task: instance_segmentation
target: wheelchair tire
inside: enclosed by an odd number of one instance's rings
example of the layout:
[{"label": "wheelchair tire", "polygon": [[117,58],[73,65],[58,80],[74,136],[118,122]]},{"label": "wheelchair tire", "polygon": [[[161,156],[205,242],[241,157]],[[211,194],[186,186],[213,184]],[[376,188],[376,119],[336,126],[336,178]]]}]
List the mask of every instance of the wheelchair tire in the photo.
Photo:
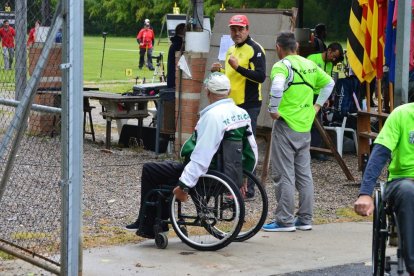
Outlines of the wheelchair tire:
[{"label": "wheelchair tire", "polygon": [[241,230],[238,235],[235,239],[235,241],[240,242],[245,241],[249,239],[255,235],[261,228],[266,220],[268,212],[268,199],[267,194],[265,189],[259,180],[251,173],[247,171],[243,170],[243,180],[251,181],[255,187],[255,196],[253,201],[244,201],[245,212],[245,216],[243,225]]},{"label": "wheelchair tire", "polygon": [[189,246],[200,251],[214,251],[223,248],[232,242],[239,232],[242,226],[244,218],[244,206],[242,197],[238,188],[233,181],[223,174],[214,170],[210,170],[205,175],[201,176],[195,187],[189,190],[189,199],[185,202],[177,202],[174,195],[171,202],[170,215],[172,225],[178,237]]},{"label": "wheelchair tire", "polygon": [[375,190],[374,203],[373,230],[372,243],[372,275],[377,276],[383,276],[385,271],[385,258],[386,242],[388,237],[388,233],[386,217],[384,206],[384,202],[382,200],[381,191],[378,189]]},{"label": "wheelchair tire", "polygon": [[161,233],[156,234],[155,239],[155,243],[157,247],[157,248],[161,249],[165,249],[168,245],[168,238],[166,234],[161,232]]}]

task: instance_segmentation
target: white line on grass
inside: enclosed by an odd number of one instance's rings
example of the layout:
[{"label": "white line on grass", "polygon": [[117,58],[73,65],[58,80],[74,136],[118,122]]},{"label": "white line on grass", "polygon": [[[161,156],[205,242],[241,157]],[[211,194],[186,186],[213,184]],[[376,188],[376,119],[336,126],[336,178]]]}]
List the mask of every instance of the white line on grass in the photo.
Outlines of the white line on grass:
[{"label": "white line on grass", "polygon": [[[124,49],[112,48],[106,48],[106,50],[119,51],[135,52],[139,52],[139,50]],[[164,54],[164,52],[160,51],[153,51],[153,53],[160,53]]]}]

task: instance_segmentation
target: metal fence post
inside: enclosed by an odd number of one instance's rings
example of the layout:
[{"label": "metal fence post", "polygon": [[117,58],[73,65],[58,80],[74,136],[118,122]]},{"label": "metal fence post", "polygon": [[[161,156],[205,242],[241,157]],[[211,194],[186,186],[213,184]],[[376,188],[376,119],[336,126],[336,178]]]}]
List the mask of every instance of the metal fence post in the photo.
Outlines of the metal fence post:
[{"label": "metal fence post", "polygon": [[27,19],[27,0],[22,0],[20,1],[16,1],[16,10],[20,12],[16,12],[16,26],[16,37],[15,60],[16,60],[15,67],[15,99],[20,100],[23,93],[25,89],[27,81],[27,58],[26,41]]},{"label": "metal fence post", "polygon": [[81,215],[82,188],[83,162],[83,134],[82,127],[83,87],[83,16],[78,16],[83,14],[83,1],[69,0],[65,0],[63,6],[64,15],[65,20],[63,25],[62,66],[62,149],[62,217],[62,236],[61,259],[61,275],[82,275],[82,270]]},{"label": "metal fence post", "polygon": [[398,1],[398,26],[405,26],[403,27],[397,27],[397,42],[401,42],[396,44],[396,55],[395,78],[394,101],[396,106],[403,104],[408,102],[408,98],[409,62],[410,42],[411,20],[411,1]]}]

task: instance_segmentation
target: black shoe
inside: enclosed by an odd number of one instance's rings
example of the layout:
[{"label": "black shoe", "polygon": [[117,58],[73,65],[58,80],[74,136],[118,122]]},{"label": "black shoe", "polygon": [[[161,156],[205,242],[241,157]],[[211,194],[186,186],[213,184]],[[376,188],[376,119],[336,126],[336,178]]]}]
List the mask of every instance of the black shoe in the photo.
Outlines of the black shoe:
[{"label": "black shoe", "polygon": [[153,71],[156,70],[152,67],[148,69],[151,71]]},{"label": "black shoe", "polygon": [[137,228],[136,235],[138,236],[149,239],[153,239],[155,238],[155,234],[157,231],[156,232],[155,226],[151,227],[150,228],[147,224],[146,226],[142,227],[138,229]]},{"label": "black shoe", "polygon": [[142,70],[143,67],[141,66],[139,66],[139,70]]},{"label": "black shoe", "polygon": [[142,231],[138,230],[137,232],[136,230],[136,235],[141,237],[149,239],[153,239],[155,238],[155,234],[153,233],[146,233]]},{"label": "black shoe", "polygon": [[169,228],[167,224],[162,224],[161,228],[162,230],[163,231],[158,230],[158,231],[155,230],[155,227],[153,227],[154,229],[152,230],[151,230],[147,227],[142,227],[145,229],[137,229],[136,234],[138,236],[149,239],[154,239],[155,237],[155,233],[158,232],[168,232],[169,230]]},{"label": "black shoe", "polygon": [[139,222],[137,219],[135,222],[124,227],[126,228],[123,229],[130,231],[137,231],[139,228]]}]

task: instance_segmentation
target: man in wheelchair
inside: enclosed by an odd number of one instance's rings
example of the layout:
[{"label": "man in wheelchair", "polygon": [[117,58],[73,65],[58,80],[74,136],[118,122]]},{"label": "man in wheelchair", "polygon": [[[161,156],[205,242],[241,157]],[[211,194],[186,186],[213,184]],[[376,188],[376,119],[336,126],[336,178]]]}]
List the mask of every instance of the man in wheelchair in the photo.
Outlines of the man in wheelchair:
[{"label": "man in wheelchair", "polygon": [[[247,112],[234,104],[233,100],[228,98],[230,87],[230,81],[223,73],[214,72],[204,81],[208,99],[210,104],[200,112],[200,118],[191,137],[185,142],[181,150],[181,157],[185,158],[185,163],[171,161],[144,163],[141,181],[141,197],[140,208],[137,220],[133,223],[126,226],[127,230],[136,231],[137,235],[147,238],[154,238],[155,233],[153,228],[156,214],[156,208],[151,206],[143,209],[143,203],[147,194],[162,185],[175,186],[173,192],[178,200],[187,201],[188,191],[196,185],[199,177],[206,173],[209,168],[215,154],[223,141],[237,141],[242,143],[242,150],[238,150],[233,153],[227,153],[225,149],[223,154],[233,154],[239,157],[229,156],[229,158],[242,160],[242,167],[252,173],[256,165],[258,155],[256,142],[251,132],[251,121]],[[167,206],[163,206],[162,219],[168,219]]]},{"label": "man in wheelchair", "polygon": [[380,175],[383,168],[389,159],[391,159],[388,169],[389,174],[388,181],[385,186],[384,198],[396,214],[399,229],[402,241],[402,253],[405,263],[409,275],[414,276],[414,167],[414,103],[409,103],[398,107],[390,114],[376,140],[369,160],[363,176],[359,196],[354,205],[355,212],[362,216],[368,216],[372,214],[374,210],[374,205],[372,195],[377,180]]}]

